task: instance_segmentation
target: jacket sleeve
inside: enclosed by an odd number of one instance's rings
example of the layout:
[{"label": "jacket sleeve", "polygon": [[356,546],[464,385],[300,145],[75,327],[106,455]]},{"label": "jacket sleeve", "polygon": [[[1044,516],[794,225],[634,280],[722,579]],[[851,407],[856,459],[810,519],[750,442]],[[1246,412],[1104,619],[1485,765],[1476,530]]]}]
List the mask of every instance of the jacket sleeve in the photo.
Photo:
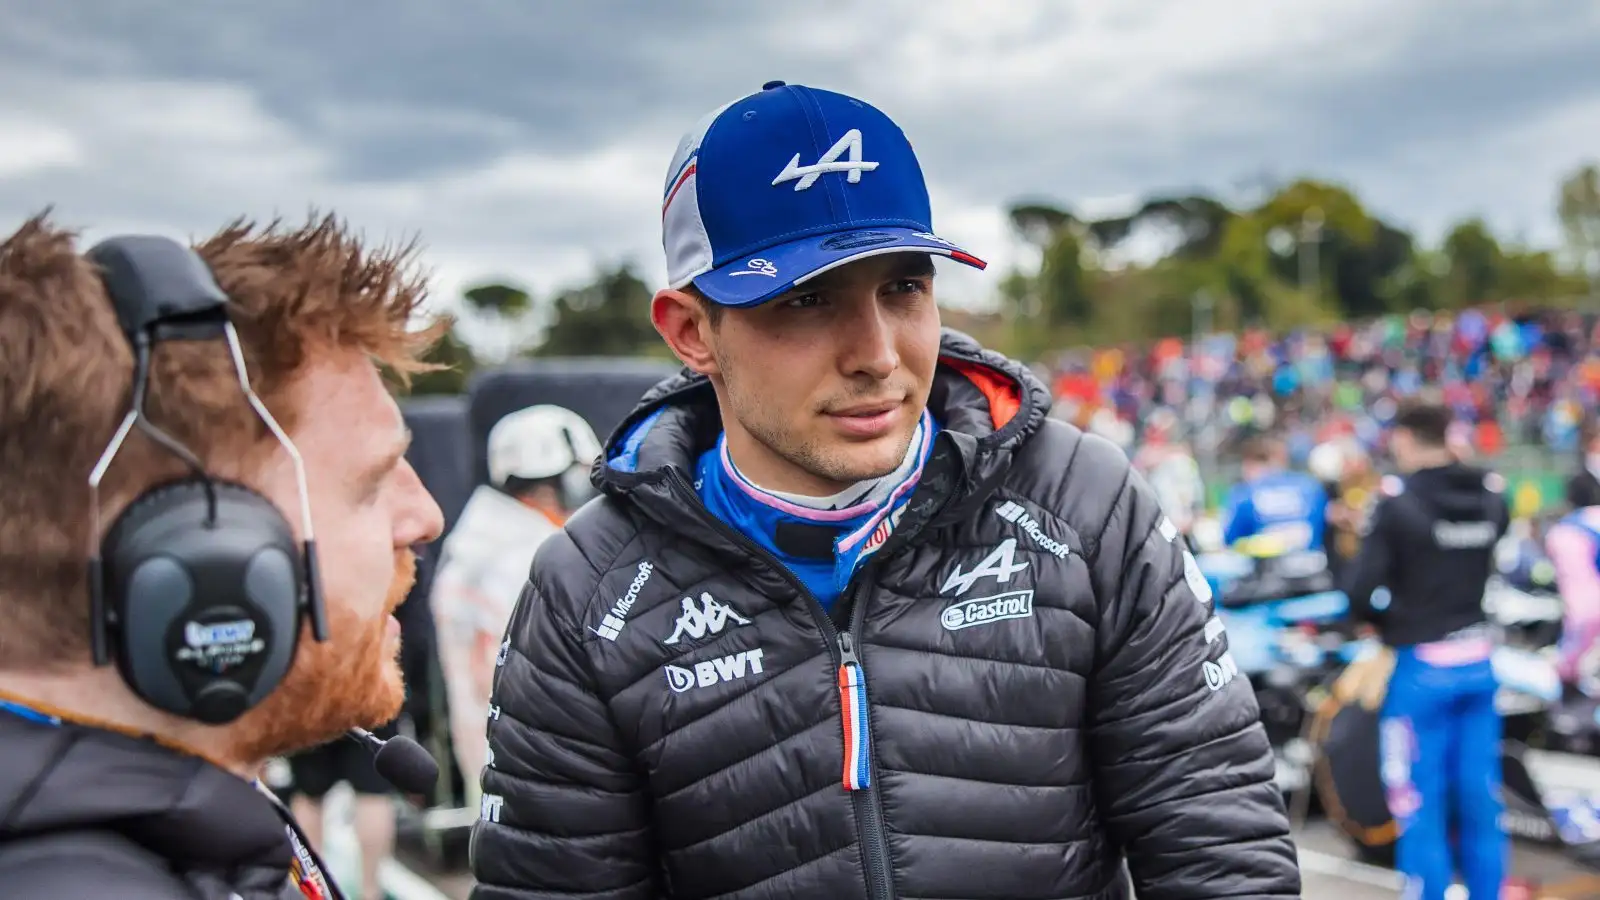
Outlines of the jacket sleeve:
[{"label": "jacket sleeve", "polygon": [[[646,791],[590,674],[577,625],[565,618],[552,600],[560,579],[538,577],[537,572],[572,568],[551,556],[571,556],[585,574],[589,568],[568,543],[565,547],[544,547],[534,566],[536,577],[523,591],[509,625],[492,696],[488,727],[489,761],[482,776],[483,804],[471,838],[471,868],[477,883],[470,896],[475,900],[533,900],[537,898],[636,900],[659,897]],[[549,544],[567,540],[558,534]]]},{"label": "jacket sleeve", "polygon": [[1374,508],[1356,558],[1350,568],[1345,590],[1349,600],[1350,618],[1359,622],[1375,622],[1379,614],[1372,608],[1372,595],[1381,586],[1385,586],[1390,576],[1396,538],[1392,522],[1394,515],[1391,498],[1385,497]]},{"label": "jacket sleeve", "polygon": [[1141,477],[1130,472],[1090,553],[1091,576],[1101,613],[1096,639],[1096,667],[1089,686],[1090,720],[1089,744],[1100,812],[1109,834],[1123,849],[1140,900],[1299,897],[1301,893],[1296,854],[1275,776],[1275,763],[1248,679],[1236,670],[1221,623],[1212,614],[1210,588]]}]

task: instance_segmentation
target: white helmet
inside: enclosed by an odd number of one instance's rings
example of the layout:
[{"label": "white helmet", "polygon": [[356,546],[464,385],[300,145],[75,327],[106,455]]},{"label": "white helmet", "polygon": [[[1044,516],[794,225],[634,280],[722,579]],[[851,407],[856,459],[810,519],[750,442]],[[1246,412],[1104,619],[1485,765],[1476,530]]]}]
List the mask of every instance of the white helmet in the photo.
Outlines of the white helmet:
[{"label": "white helmet", "polygon": [[1334,483],[1340,481],[1344,471],[1345,459],[1344,449],[1338,444],[1333,442],[1324,442],[1313,448],[1308,457],[1307,466],[1309,472],[1320,481],[1327,483]]},{"label": "white helmet", "polygon": [[503,487],[509,479],[539,480],[557,477],[578,466],[589,466],[601,456],[603,448],[587,421],[571,410],[556,405],[535,405],[506,415],[489,432],[487,453],[490,482],[497,487]]}]

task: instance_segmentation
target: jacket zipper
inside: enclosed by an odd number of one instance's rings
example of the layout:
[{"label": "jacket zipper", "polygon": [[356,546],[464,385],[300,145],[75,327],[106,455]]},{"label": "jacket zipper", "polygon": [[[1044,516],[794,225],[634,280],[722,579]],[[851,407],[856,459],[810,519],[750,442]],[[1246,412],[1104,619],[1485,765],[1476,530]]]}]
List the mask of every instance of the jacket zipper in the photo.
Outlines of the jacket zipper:
[{"label": "jacket zipper", "polygon": [[[727,539],[752,551],[808,601],[808,607],[823,636],[830,655],[836,659],[844,740],[844,788],[850,794],[861,837],[863,866],[869,900],[896,900],[891,878],[886,836],[877,788],[873,779],[871,727],[865,670],[856,654],[851,629],[858,630],[864,616],[859,590],[851,588],[839,599],[851,602],[850,628],[841,633],[819,601],[799,579],[770,552],[705,509],[693,487],[680,472],[671,469],[668,477],[676,491],[691,502],[690,508]],[[847,698],[847,678],[850,686]]]},{"label": "jacket zipper", "polygon": [[[869,897],[873,900],[893,900],[894,894],[890,872],[886,833],[882,818],[881,797],[872,778],[872,742],[870,709],[864,668],[854,651],[852,633],[847,631],[838,635],[841,658],[839,677],[845,732],[845,755],[844,786],[851,794],[862,842],[862,857]],[[852,626],[860,624],[852,609]],[[857,606],[861,606],[860,596],[853,599]]]}]

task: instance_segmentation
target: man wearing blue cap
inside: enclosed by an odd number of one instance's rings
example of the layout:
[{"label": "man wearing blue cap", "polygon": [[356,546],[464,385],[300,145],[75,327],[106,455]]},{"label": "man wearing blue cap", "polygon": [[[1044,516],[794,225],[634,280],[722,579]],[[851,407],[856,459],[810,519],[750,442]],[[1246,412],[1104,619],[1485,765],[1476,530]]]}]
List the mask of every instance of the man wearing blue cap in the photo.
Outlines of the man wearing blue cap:
[{"label": "man wearing blue cap", "polygon": [[1050,394],[1025,368],[940,327],[931,256],[982,267],[982,261],[933,233],[926,183],[905,134],[879,110],[845,95],[775,82],[706,116],[678,147],[662,196],[669,283],[650,307],[654,325],[687,368],[652,390],[612,437],[594,479],[603,493],[542,546],[507,632],[487,726],[491,753],[473,856],[477,898],[1128,897],[1130,879],[1140,898],[1299,897],[1295,855],[1254,697],[1234,665],[1204,580],[1145,484],[1116,447],[1047,417]]}]

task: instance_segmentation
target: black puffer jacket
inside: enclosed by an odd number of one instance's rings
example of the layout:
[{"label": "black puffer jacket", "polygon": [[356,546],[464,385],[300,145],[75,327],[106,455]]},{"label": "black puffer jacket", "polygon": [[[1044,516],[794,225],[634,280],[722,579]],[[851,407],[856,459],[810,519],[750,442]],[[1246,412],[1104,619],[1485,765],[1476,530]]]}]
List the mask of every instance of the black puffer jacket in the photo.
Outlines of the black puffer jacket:
[{"label": "black puffer jacket", "polygon": [[[1185,556],[1148,490],[1116,447],[1045,416],[1048,392],[1019,366],[949,331],[930,404],[943,429],[903,519],[838,604],[839,624],[763,551],[705,512],[690,482],[695,458],[720,431],[712,391],[703,379],[684,377],[660,384],[620,428],[596,480],[608,496],[587,506],[542,547],[510,626],[492,702],[482,818],[473,835],[474,898],[1125,898],[1124,857],[1140,898],[1299,897],[1300,882],[1270,753],[1249,683],[1233,676],[1225,639],[1186,580]],[[849,734],[839,680],[842,658],[860,660],[866,682],[864,789],[846,790],[842,777]]]},{"label": "black puffer jacket", "polygon": [[284,823],[267,798],[242,779],[203,760],[142,739],[59,720],[52,721],[0,707],[0,896],[63,900],[304,900],[305,896],[290,878],[293,851]]}]

